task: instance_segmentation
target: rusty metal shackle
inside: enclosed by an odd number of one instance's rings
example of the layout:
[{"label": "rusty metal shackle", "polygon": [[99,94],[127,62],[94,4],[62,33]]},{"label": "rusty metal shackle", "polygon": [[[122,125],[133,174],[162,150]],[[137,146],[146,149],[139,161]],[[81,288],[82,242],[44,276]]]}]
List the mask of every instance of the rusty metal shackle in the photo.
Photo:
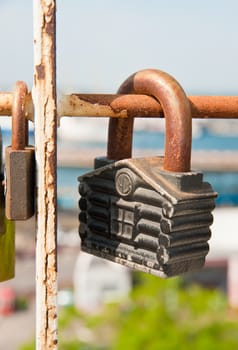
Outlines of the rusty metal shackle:
[{"label": "rusty metal shackle", "polygon": [[[164,167],[165,170],[176,172],[186,172],[190,171],[191,155],[192,127],[192,119],[190,103],[183,89],[177,81],[170,75],[162,71],[154,69],[146,69],[135,73],[128,78],[119,88],[118,93],[144,94],[152,96],[159,101],[163,109],[166,121],[165,132],[165,144]],[[108,133],[108,141],[107,158],[115,160],[131,158],[133,127],[134,118],[110,118]]]},{"label": "rusty metal shackle", "polygon": [[23,150],[28,143],[28,121],[25,117],[25,101],[27,93],[28,93],[27,86],[24,82],[20,81],[15,82],[14,91],[14,95],[12,109],[12,149],[15,150]]}]

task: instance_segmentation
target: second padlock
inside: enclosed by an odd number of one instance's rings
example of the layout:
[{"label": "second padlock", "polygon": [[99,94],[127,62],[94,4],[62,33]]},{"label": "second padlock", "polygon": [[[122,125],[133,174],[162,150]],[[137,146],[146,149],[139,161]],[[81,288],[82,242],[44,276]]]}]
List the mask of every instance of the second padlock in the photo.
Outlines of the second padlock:
[{"label": "second padlock", "polygon": [[35,159],[34,148],[30,146],[27,146],[28,140],[28,122],[25,116],[24,111],[25,99],[27,92],[27,88],[25,83],[18,81],[15,86],[12,113],[12,145],[6,148],[5,157],[6,179],[6,217],[11,220],[26,220],[33,216],[35,211]]}]

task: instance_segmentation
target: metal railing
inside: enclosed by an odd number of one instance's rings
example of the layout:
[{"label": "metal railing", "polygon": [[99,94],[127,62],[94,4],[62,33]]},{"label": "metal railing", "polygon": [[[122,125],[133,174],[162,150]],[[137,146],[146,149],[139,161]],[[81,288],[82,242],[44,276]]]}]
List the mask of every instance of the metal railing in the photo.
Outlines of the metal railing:
[{"label": "metal railing", "polygon": [[[56,97],[56,71],[55,67],[56,55],[56,31],[55,27],[56,5],[56,0],[34,0],[34,85],[32,93],[28,93],[25,100],[25,117],[34,122],[35,128],[37,175],[37,230],[36,261],[36,344],[38,350],[57,349],[57,247],[56,243],[57,225],[57,206],[56,169],[57,147],[56,136],[57,128],[60,124],[60,118],[64,116],[73,117],[101,117],[120,118],[145,117],[154,118],[163,117],[163,112],[160,103],[151,96],[137,94],[80,94],[76,93],[60,96],[58,104]],[[232,119],[238,118],[238,96],[189,96],[193,118]],[[13,92],[0,92],[0,116],[11,116],[12,112],[13,98]]]}]

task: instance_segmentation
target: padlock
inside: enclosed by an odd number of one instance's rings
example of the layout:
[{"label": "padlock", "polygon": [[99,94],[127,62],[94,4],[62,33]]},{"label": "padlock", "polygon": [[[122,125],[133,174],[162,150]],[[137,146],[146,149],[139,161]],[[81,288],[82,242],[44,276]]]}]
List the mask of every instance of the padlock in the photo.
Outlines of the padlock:
[{"label": "padlock", "polygon": [[8,220],[5,216],[5,207],[4,184],[4,177],[2,169],[2,138],[1,127],[0,130],[0,282],[8,280],[14,277],[15,271],[15,229],[14,222]]},{"label": "padlock", "polygon": [[[4,218],[4,232],[0,232],[0,282],[1,282],[14,278],[15,272],[15,224],[13,221],[9,220],[5,217]],[[2,207],[1,210],[1,216],[2,214]]]},{"label": "padlock", "polygon": [[128,78],[119,89],[119,93],[149,94],[156,98],[160,103],[163,109],[166,121],[165,150],[165,157],[131,158],[133,119],[121,119],[111,118],[109,126],[108,151],[107,157],[95,159],[95,170],[80,177],[79,192],[81,196],[79,203],[80,212],[79,217],[80,224],[79,229],[82,250],[95,255],[127,266],[131,268],[164,277],[172,276],[203,267],[209,248],[208,241],[211,235],[210,226],[213,220],[212,211],[215,206],[216,195],[209,183],[203,182],[203,173],[190,170],[192,118],[190,104],[182,88],[175,79],[166,73],[156,70],[143,70]]},{"label": "padlock", "polygon": [[5,156],[6,178],[6,215],[9,220],[26,220],[34,215],[34,203],[35,195],[34,191],[35,187],[35,161],[34,148],[31,146],[26,146],[28,142],[28,122],[26,118],[24,112],[25,99],[27,92],[27,88],[24,82],[18,81],[15,86],[12,113],[12,145],[6,148]]},{"label": "padlock", "polygon": [[0,126],[0,234],[3,233],[5,233],[6,229],[5,222],[5,203],[4,184],[4,176],[3,170],[2,151],[2,142],[3,144],[2,137],[2,131]]}]

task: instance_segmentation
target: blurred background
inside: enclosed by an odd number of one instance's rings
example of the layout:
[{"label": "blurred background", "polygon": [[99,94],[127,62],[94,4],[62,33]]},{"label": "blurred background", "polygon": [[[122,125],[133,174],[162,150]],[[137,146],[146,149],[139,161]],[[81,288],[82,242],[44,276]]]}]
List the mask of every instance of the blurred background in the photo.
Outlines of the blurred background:
[{"label": "blurred background", "polygon": [[[78,176],[91,169],[95,156],[105,155],[108,119],[72,118],[63,117],[58,132],[59,285],[60,349],[67,349],[187,349],[191,344],[198,349],[238,349],[237,335],[238,305],[238,237],[237,233],[238,213],[238,120],[193,120],[193,145],[192,156],[193,168],[203,170],[205,178],[219,194],[215,211],[210,250],[205,268],[201,271],[176,279],[165,281],[127,270],[81,253],[78,232]],[[216,0],[193,2],[186,0],[154,0],[102,1],[57,0],[57,83],[58,99],[65,93],[115,93],[123,81],[134,72],[146,68],[156,68],[166,71],[178,80],[188,95],[237,95],[238,57],[237,33],[238,29],[237,17],[238,3],[234,0]],[[35,234],[34,219],[24,223],[16,223],[16,278],[0,285],[0,347],[6,349],[34,349],[34,270]],[[33,83],[33,1],[0,0],[1,55],[0,76],[0,91],[12,91],[15,80],[25,80],[30,91]],[[134,155],[163,154],[164,132],[164,121],[152,119],[136,120],[134,138]],[[0,118],[0,124],[2,129],[4,146],[11,143],[11,118]],[[34,128],[31,124],[30,139],[34,143]],[[11,336],[13,328],[15,337]]]}]

